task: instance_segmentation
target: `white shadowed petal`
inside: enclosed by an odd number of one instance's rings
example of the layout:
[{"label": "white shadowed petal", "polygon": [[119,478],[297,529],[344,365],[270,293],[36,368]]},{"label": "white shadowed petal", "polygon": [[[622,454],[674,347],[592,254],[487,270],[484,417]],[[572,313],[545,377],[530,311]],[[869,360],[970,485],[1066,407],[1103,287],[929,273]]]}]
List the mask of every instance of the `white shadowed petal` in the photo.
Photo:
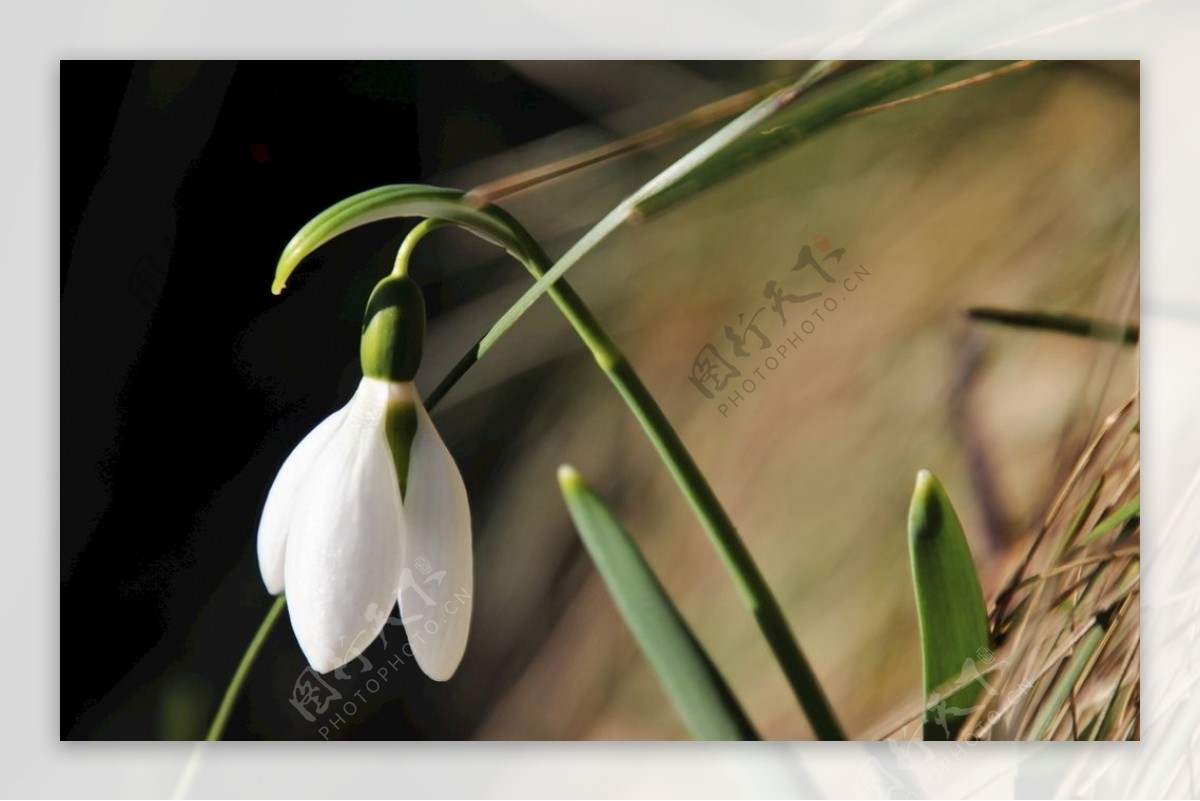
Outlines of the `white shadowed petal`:
[{"label": "white shadowed petal", "polygon": [[447,681],[457,669],[465,650],[471,615],[473,588],[471,525],[467,494],[460,472],[423,406],[417,401],[418,422],[411,453],[408,482],[404,505],[406,528],[403,569],[398,593],[404,622],[414,656],[422,670],[433,680]]},{"label": "white shadowed petal", "polygon": [[281,466],[269,491],[258,527],[257,548],[260,571],[267,589],[274,596],[285,590],[284,571],[286,541],[301,486],[316,461],[346,415],[348,405],[326,418],[302,439]]},{"label": "white shadowed petal", "polygon": [[392,609],[398,580],[404,523],[394,464],[384,433],[387,384],[365,378],[347,409],[347,416],[304,480],[288,536],[285,558],[285,575],[289,612],[294,632],[311,666],[323,674],[356,659],[381,631]]}]

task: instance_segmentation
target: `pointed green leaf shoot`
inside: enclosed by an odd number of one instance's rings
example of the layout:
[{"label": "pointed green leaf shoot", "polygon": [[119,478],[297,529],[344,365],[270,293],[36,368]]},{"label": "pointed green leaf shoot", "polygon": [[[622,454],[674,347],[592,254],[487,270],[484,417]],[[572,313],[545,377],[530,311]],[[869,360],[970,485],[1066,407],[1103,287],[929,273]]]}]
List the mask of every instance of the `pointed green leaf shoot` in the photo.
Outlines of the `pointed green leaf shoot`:
[{"label": "pointed green leaf shoot", "polygon": [[961,524],[942,484],[926,469],[918,473],[909,513],[909,546],[922,645],[925,704],[924,740],[952,740],[958,726],[969,713],[982,685],[971,677],[975,662],[986,653],[989,642],[986,612],[979,580]]},{"label": "pointed green leaf shoot", "polygon": [[567,465],[559,469],[558,478],[568,510],[582,540],[623,617],[677,711],[694,738],[705,740],[759,739],[757,734],[729,687],[668,596],[628,533],[578,472]]}]

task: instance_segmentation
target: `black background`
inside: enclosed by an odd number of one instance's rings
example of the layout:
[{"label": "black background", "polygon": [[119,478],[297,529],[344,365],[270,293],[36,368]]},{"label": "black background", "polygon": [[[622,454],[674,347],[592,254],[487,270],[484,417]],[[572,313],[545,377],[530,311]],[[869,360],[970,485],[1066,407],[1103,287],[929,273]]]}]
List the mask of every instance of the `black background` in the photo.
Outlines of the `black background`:
[{"label": "black background", "polygon": [[[269,291],[275,260],[290,236],[315,213],[346,196],[383,183],[411,182],[582,121],[580,114],[497,63],[115,63],[65,62],[61,74],[62,327],[61,332],[61,734],[64,739],[146,739],[201,736],[227,680],[270,603],[259,578],[253,546],[258,515],[274,472],[298,439],[349,397],[356,382],[358,319],[371,285],[367,271],[318,267],[323,263],[366,262],[384,268],[407,226],[372,226],[343,237],[298,274],[289,287],[319,282],[324,291],[272,296]],[[446,686],[427,682],[408,665],[368,714],[353,718],[337,738],[468,737],[487,704],[452,703]],[[228,726],[227,738],[315,738],[319,734],[284,702],[304,663],[285,624],[272,635]],[[466,295],[458,285],[426,285],[431,320]],[[478,431],[486,427],[485,410],[473,409]],[[466,275],[454,281],[487,283],[484,275]],[[343,299],[332,316],[328,297]]]}]

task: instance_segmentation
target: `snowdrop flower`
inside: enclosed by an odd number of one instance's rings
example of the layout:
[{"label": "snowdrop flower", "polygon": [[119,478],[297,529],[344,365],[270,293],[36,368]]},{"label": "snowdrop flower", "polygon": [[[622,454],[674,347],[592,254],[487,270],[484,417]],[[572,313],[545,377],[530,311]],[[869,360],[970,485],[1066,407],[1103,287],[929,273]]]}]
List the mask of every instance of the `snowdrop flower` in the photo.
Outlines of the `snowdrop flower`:
[{"label": "snowdrop flower", "polygon": [[419,287],[405,274],[393,274],[378,284],[368,302],[361,343],[363,378],[350,402],[321,423],[299,443],[281,467],[268,494],[258,530],[258,557],[263,580],[271,594],[286,592],[292,627],[310,666],[323,674],[358,658],[390,621],[389,612],[398,600],[413,656],[426,675],[441,682],[452,677],[464,654],[471,612],[472,570],[470,510],[462,477],[411,383],[421,357],[426,314]]}]

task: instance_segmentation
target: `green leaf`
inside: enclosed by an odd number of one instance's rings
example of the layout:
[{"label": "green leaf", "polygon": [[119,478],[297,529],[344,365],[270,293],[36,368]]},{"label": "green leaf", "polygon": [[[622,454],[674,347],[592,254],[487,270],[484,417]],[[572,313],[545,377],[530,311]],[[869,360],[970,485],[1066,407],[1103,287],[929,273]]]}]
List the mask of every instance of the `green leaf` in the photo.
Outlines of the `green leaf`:
[{"label": "green leaf", "polygon": [[660,682],[693,737],[702,740],[741,740],[758,739],[758,735],[725,681],[672,602],[628,533],[578,472],[566,465],[559,469],[558,478],[567,507],[582,540],[631,632],[657,675]]},{"label": "green leaf", "polygon": [[[924,725],[924,740],[951,739],[969,712],[982,685],[975,681],[958,686],[971,677],[976,660],[985,655],[989,644],[987,617],[981,588],[963,529],[947,494],[938,479],[925,469],[918,473],[909,514],[909,546],[922,645],[924,690],[927,706]],[[957,687],[947,695],[946,686]]]},{"label": "green leaf", "polygon": [[462,191],[424,185],[401,184],[381,186],[349,197],[328,208],[309,221],[287,244],[277,264],[272,292],[279,295],[290,276],[305,257],[333,238],[360,226],[386,219],[415,216],[450,221],[503,248],[521,261],[530,261],[540,250],[525,231],[505,211],[489,204],[476,202]]}]

